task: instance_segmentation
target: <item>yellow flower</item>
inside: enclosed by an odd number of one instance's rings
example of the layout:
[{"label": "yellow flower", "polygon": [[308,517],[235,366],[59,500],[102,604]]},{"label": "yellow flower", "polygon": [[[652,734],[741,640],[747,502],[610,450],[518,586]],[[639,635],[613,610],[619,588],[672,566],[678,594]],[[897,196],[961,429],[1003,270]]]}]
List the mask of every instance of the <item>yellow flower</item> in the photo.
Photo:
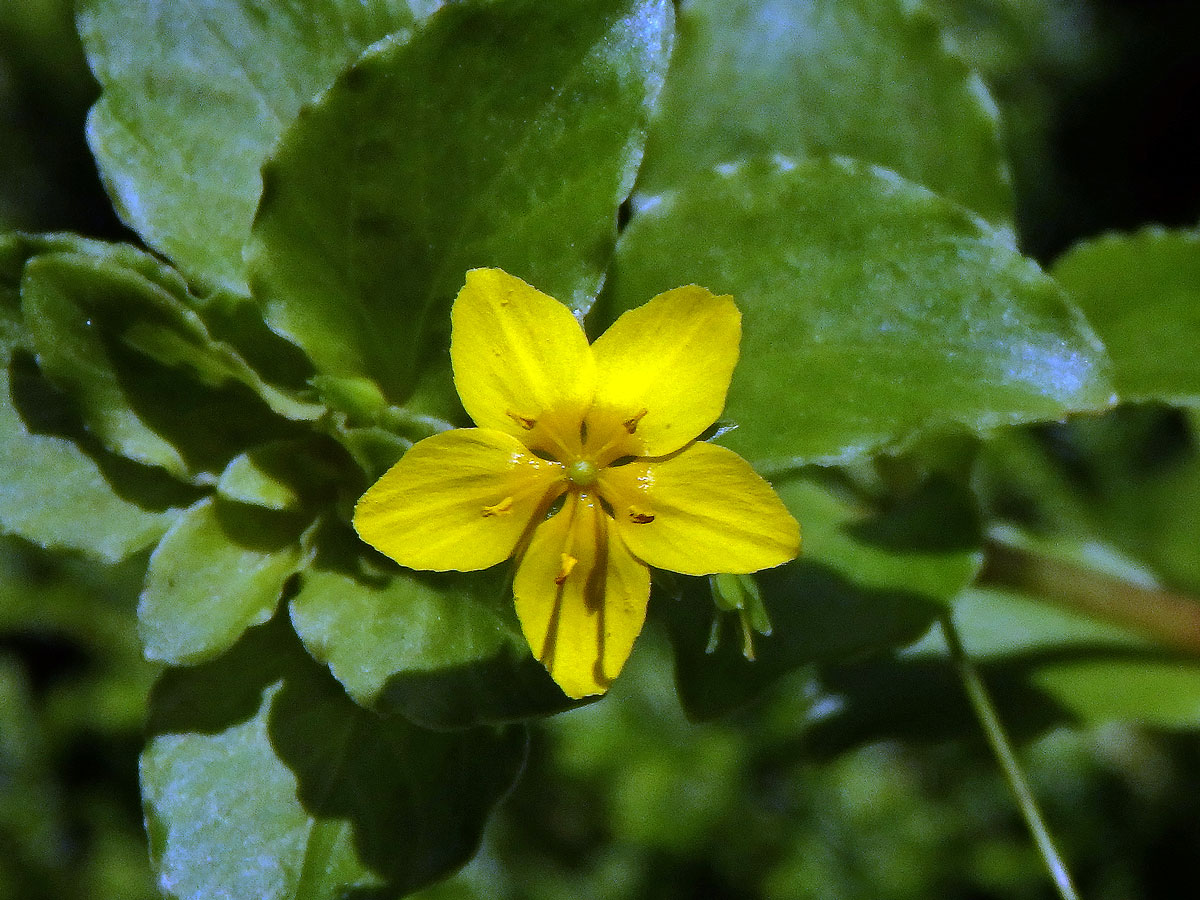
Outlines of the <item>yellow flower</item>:
[{"label": "yellow flower", "polygon": [[622,316],[592,345],[567,307],[500,269],[471,270],[453,306],[451,352],[455,383],[464,407],[478,427],[448,431],[420,441],[358,501],[353,522],[362,539],[402,565],[423,570],[480,570],[516,555],[519,559],[514,582],[516,610],[530,647],[565,693],[573,698],[603,693],[620,671],[644,622],[652,566],[686,574],[747,573],[785,563],[799,551],[799,526],[767,483],[729,449],[695,440],[721,413],[739,350],[742,317],[731,299],[692,285],[668,291]]}]

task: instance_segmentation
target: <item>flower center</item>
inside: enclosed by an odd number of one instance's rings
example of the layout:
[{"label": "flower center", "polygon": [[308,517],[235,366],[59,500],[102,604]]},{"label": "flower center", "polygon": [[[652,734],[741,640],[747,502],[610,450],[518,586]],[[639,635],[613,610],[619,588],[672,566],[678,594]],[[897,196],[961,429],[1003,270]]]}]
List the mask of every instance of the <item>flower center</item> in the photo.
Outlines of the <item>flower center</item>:
[{"label": "flower center", "polygon": [[588,459],[578,459],[568,467],[568,475],[572,483],[577,486],[585,489],[594,485],[599,475],[597,466]]}]

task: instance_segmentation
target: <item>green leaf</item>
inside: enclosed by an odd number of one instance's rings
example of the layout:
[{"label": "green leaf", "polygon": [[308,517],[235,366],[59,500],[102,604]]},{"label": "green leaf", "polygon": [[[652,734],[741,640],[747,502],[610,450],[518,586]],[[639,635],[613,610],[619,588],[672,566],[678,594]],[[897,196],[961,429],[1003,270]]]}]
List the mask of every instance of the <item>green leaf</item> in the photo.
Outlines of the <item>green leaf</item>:
[{"label": "green leaf", "polygon": [[1115,387],[1123,400],[1155,400],[1200,407],[1200,251],[1200,232],[1151,229],[1133,234],[1112,234],[1077,245],[1056,262],[1052,273],[1072,295],[1107,346],[1113,362]]},{"label": "green leaf", "polygon": [[301,356],[300,351],[268,331],[249,300],[218,293],[202,299],[193,295],[179,273],[154,257],[130,245],[90,240],[67,234],[15,235],[0,250],[0,266],[11,270],[18,282],[28,261],[36,257],[42,275],[83,308],[85,315],[132,349],[165,366],[180,369],[203,384],[216,387],[235,381],[251,389],[278,415],[295,420],[314,420],[324,409],[302,397],[268,383],[242,354],[243,345],[253,352],[252,360],[270,377],[288,370],[288,382],[303,381],[309,373],[293,359],[284,360],[285,355]]},{"label": "green leaf", "polygon": [[220,499],[204,498],[180,516],[153,552],[138,610],[139,629],[147,657],[176,665],[205,661],[230,648],[247,628],[266,622],[274,614],[287,579],[300,569],[306,556],[301,538],[304,519]]},{"label": "green leaf", "polygon": [[806,0],[684,0],[679,9],[679,42],[647,149],[637,191],[646,196],[689,182],[691,174],[719,163],[736,163],[757,155],[812,156],[845,155],[887,167],[1002,224],[1012,217],[1012,194],[1000,143],[996,109],[981,80],[945,48],[946,41],[926,9],[900,0],[843,0],[823,4]]},{"label": "green leaf", "polygon": [[87,238],[74,233],[64,232],[34,233],[26,232],[12,232],[0,236],[0,279],[18,284],[26,263],[35,256],[51,254],[65,254],[80,255],[135,271],[170,295],[178,297],[189,295],[187,285],[180,274],[151,255],[130,244],[116,243]]},{"label": "green leaf", "polygon": [[242,252],[261,192],[260,169],[271,148],[301,110],[371,43],[391,33],[407,29],[439,5],[431,0],[311,0],[302,4],[265,0],[212,0],[201,5],[150,0],[85,0],[77,18],[91,67],[103,91],[88,119],[88,140],[121,217],[150,245],[172,258],[192,279],[206,286],[245,292]]},{"label": "green leaf", "polygon": [[[1124,458],[1113,452],[1114,467],[1103,473],[1105,481],[1088,495],[1097,531],[1103,537],[1149,565],[1164,582],[1200,596],[1200,456],[1195,450],[1200,421],[1194,421],[1179,437],[1191,443],[1192,452],[1184,458],[1171,458],[1162,431],[1146,434],[1146,443],[1128,441],[1122,449],[1129,455]],[[1153,469],[1144,465],[1144,459],[1164,453],[1163,464]]]},{"label": "green leaf", "polygon": [[234,458],[222,473],[217,485],[217,491],[223,498],[237,503],[253,505],[276,511],[295,511],[301,506],[302,500],[288,469],[298,450],[298,442],[275,442],[254,448]]},{"label": "green leaf", "polygon": [[1029,676],[1031,683],[1071,710],[1078,719],[1089,724],[1100,724],[1121,721],[1152,728],[1200,730],[1200,668],[1191,657],[1159,653],[1134,653],[1098,654],[1096,658],[1070,660],[1038,666]]},{"label": "green leaf", "polygon": [[[976,478],[977,489],[996,515],[1025,529],[1024,538],[1038,537],[1038,551],[1068,560],[1127,579],[1126,572],[1112,570],[1109,560],[1114,549],[1149,568],[1151,579],[1200,596],[1200,417],[1155,405],[1124,405],[1099,418],[1085,418],[1035,434],[1014,431],[986,443]],[[1105,554],[1076,552],[1079,547],[1104,548]]]},{"label": "green leaf", "polygon": [[271,442],[254,447],[234,458],[222,473],[217,485],[217,492],[225,499],[270,510],[298,512],[305,509],[316,509],[330,502],[339,486],[352,491],[356,488],[352,460],[336,443],[322,436],[295,440]]},{"label": "green leaf", "polygon": [[351,703],[337,683],[307,656],[282,619],[248,633],[230,653],[199,668],[167,672],[154,693],[148,745],[142,757],[141,778],[151,850],[164,894],[177,900],[207,900],[216,896],[260,900],[389,900],[453,872],[473,853],[487,815],[518,775],[524,756],[524,730],[515,727],[448,733],[427,732],[401,720],[382,719]]},{"label": "green leaf", "polygon": [[[42,369],[58,388],[76,400],[90,430],[111,450],[137,462],[160,466],[174,476],[185,479],[192,474],[179,451],[135,413],[95,323],[58,280],[62,267],[73,262],[69,257],[47,256],[35,258],[27,265],[22,283],[22,306],[25,319],[29,324]],[[88,290],[82,280],[73,285],[77,290]],[[127,283],[118,286],[132,292],[133,285]]]},{"label": "green leaf", "polygon": [[291,603],[292,622],[310,654],[327,665],[351,696],[362,705],[400,713],[418,724],[440,728],[458,728],[473,724],[509,721],[556,712],[571,705],[531,654],[514,614],[510,584],[501,568],[482,573],[430,573],[399,570],[391,564],[374,564],[361,556],[359,543],[350,535],[332,529],[324,535],[317,562],[303,573],[298,591]]},{"label": "green leaf", "polygon": [[[1120,721],[1155,728],[1194,730],[1200,727],[1200,661],[1158,646],[1138,634],[1030,596],[1006,590],[974,588],[964,592],[954,601],[954,619],[967,652],[977,663],[1007,730],[1021,739],[1032,738],[1057,725],[1098,725]],[[825,695],[814,702],[820,712],[807,727],[806,747],[819,755],[837,754],[856,744],[895,739],[942,741],[978,734],[979,726],[966,703],[939,629],[934,629],[923,641],[896,657],[826,668],[820,673]]]},{"label": "green leaf", "polygon": [[[990,666],[1019,673],[1034,687],[1079,720],[1094,724],[1121,720],[1161,728],[1200,728],[1200,661],[1166,649],[1133,632],[1030,597],[998,590],[968,591],[955,603],[955,620],[968,654]],[[933,638],[914,650],[915,657],[944,650],[940,640]]]},{"label": "green leaf", "polygon": [[[965,492],[944,481],[931,481],[915,493],[876,513],[809,478],[795,477],[776,485],[778,493],[801,524],[803,543],[800,559],[756,575],[772,626],[771,635],[753,637],[754,661],[744,657],[741,635],[723,635],[714,651],[706,649],[714,616],[706,579],[686,579],[681,600],[658,598],[652,608],[667,621],[675,648],[680,696],[690,716],[703,720],[722,715],[742,704],[786,672],[806,664],[837,661],[909,643],[923,635],[948,600],[973,580],[982,559],[975,513]],[[724,630],[736,625],[732,615],[720,622]]]},{"label": "green leaf", "polygon": [[649,111],[662,81],[671,36],[672,6],[665,0],[513,0],[501,3],[461,3],[448,6],[407,42],[388,40],[366,54],[290,128],[264,171],[264,194],[248,253],[252,288],[273,328],[304,348],[325,375],[373,377],[392,403],[405,399],[430,348],[446,347],[447,306],[472,267],[500,266],[580,310],[586,310],[599,287],[616,237],[616,210],[633,185]]},{"label": "green leaf", "polygon": [[367,486],[381,476],[413,445],[414,441],[400,436],[388,429],[373,426],[356,428],[337,426],[333,436],[342,444],[358,466],[367,474]]},{"label": "green leaf", "polygon": [[180,507],[190,502],[194,494],[152,468],[141,467],[106,451],[82,429],[61,395],[42,376],[29,352],[21,346],[28,340],[20,323],[0,309],[0,533],[17,535],[44,548],[76,550],[113,563],[155,542],[166,531]]},{"label": "green leaf", "polygon": [[289,398],[303,402],[306,407],[305,414],[296,414],[276,404],[270,394],[260,388],[255,388],[279,414],[296,419],[312,418],[310,402],[314,394],[311,382],[314,372],[311,362],[300,349],[271,331],[263,321],[260,307],[247,296],[221,291],[196,299],[196,307],[211,335],[226,346],[233,348],[257,378],[276,389],[286,391]]},{"label": "green leaf", "polygon": [[770,164],[765,161],[699,174],[678,190],[636,210],[620,242],[610,284],[616,312],[639,305],[663,290],[691,282],[733,295],[744,315],[741,360],[735,372],[724,415],[740,426],[720,440],[754,462],[773,464],[846,461],[885,447],[905,446],[926,431],[966,429],[980,431],[1016,423],[1060,418],[1071,411],[1100,409],[1113,401],[1103,347],[1051,278],[1013,250],[1005,238],[946,201],[883,170],[844,160]]},{"label": "green leaf", "polygon": [[106,260],[80,254],[49,254],[35,256],[25,267],[21,283],[22,309],[30,328],[40,365],[48,377],[74,400],[90,431],[110,450],[143,464],[159,466],[180,479],[209,484],[234,454],[249,443],[284,432],[287,427],[253,391],[272,399],[279,408],[300,418],[312,418],[317,408],[298,403],[267,387],[230,348],[213,341],[196,314],[156,283],[123,263],[118,254]]}]

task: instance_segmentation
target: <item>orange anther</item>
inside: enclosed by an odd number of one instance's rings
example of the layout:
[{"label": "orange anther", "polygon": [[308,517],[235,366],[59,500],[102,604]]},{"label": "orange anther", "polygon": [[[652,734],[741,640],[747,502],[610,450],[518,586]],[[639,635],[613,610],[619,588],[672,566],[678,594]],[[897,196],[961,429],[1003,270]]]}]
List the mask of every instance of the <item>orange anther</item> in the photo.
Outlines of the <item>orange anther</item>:
[{"label": "orange anther", "polygon": [[647,414],[648,410],[644,408],[623,423],[624,427],[629,434],[635,433],[637,427],[643,417]]},{"label": "orange anther", "polygon": [[506,414],[521,427],[526,430],[532,430],[537,424],[535,419],[520,415],[510,410],[506,410]]},{"label": "orange anther", "polygon": [[482,512],[483,517],[494,517],[507,514],[511,511],[514,501],[514,497],[507,497],[494,505],[488,506],[484,506]]},{"label": "orange anther", "polygon": [[561,564],[559,573],[555,579],[556,585],[561,586],[567,579],[578,561],[576,558],[566,553],[561,553]]}]

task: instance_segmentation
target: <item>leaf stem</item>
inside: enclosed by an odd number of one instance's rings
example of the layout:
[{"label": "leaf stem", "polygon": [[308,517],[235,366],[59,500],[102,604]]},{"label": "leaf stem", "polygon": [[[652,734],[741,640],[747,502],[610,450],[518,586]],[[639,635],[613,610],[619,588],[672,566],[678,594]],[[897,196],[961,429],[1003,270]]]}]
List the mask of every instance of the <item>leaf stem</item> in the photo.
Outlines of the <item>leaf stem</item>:
[{"label": "leaf stem", "polygon": [[1159,588],[1146,587],[1073,563],[1040,554],[993,539],[986,545],[986,563],[980,583],[1007,586],[1140,632],[1167,646],[1192,653],[1200,653],[1200,602],[1190,597]]},{"label": "leaf stem", "polygon": [[1067,868],[1055,845],[995,708],[977,669],[964,650],[959,634],[948,611],[941,616],[941,628],[949,650],[951,659],[962,682],[969,701],[1031,833],[1061,900],[1080,900]]}]

